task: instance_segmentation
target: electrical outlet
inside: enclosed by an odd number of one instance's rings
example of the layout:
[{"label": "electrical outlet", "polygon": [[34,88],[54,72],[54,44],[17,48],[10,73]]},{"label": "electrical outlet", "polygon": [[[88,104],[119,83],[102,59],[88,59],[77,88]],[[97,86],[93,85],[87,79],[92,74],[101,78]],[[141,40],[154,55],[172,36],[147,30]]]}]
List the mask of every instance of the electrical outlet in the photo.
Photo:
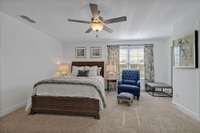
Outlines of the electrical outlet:
[{"label": "electrical outlet", "polygon": [[174,95],[177,99],[179,96],[176,92]]}]

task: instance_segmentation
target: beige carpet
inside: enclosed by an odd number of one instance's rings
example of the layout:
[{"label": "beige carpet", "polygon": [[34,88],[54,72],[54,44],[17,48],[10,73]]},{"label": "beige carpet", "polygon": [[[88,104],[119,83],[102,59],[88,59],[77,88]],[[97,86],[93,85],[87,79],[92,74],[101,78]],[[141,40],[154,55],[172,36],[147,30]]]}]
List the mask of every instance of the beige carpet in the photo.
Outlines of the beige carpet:
[{"label": "beige carpet", "polygon": [[171,104],[171,99],[167,98],[156,98],[152,97],[145,93],[143,93],[139,102],[135,101],[131,107],[129,107],[123,104],[119,106],[116,101],[116,97],[115,93],[109,93],[107,96],[108,107],[101,113],[101,120],[96,120],[92,118],[88,117],[77,117],[61,115],[43,115],[39,114],[33,115],[27,115],[24,111],[24,109],[20,109],[12,113],[5,117],[0,120],[0,133],[200,133],[200,123],[194,120],[180,112]]}]

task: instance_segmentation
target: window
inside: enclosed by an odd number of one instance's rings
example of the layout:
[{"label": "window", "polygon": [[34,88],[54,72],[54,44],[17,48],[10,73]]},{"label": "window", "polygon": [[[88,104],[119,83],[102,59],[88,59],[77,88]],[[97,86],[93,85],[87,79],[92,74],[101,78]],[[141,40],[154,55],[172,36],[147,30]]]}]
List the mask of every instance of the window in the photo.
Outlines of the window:
[{"label": "window", "polygon": [[120,71],[122,71],[124,69],[135,69],[140,71],[140,77],[143,78],[144,78],[144,47],[131,46],[128,46],[124,47],[120,47]]}]

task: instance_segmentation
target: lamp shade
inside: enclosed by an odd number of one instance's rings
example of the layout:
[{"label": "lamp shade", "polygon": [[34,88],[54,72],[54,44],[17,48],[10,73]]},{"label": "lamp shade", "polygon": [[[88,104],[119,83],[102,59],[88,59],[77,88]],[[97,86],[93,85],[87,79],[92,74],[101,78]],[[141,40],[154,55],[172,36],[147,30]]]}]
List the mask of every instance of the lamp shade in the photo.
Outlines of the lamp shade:
[{"label": "lamp shade", "polygon": [[107,64],[106,69],[107,72],[111,74],[115,74],[116,72],[116,65],[112,64]]},{"label": "lamp shade", "polygon": [[59,64],[57,71],[60,75],[67,75],[69,71],[69,65],[67,64],[62,63],[64,64]]}]

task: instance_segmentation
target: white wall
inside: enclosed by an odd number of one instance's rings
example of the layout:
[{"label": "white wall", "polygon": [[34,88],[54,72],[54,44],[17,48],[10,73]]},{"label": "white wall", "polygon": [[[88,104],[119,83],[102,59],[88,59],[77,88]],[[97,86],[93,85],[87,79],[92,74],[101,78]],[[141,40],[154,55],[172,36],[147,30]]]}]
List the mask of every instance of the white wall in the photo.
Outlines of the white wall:
[{"label": "white wall", "polygon": [[4,115],[25,104],[27,100],[28,96],[30,96],[32,91],[32,87],[35,82],[42,79],[51,77],[54,73],[56,68],[56,58],[60,58],[62,55],[62,49],[61,45],[58,41],[39,31],[25,24],[20,22],[14,18],[6,15],[0,12],[0,16],[2,24],[2,28],[1,30],[2,34],[0,38],[2,38],[1,51],[3,55],[1,63],[2,65],[2,82],[1,97],[2,95],[1,101],[2,105],[1,106],[2,110],[1,115]]},{"label": "white wall", "polygon": [[[100,60],[106,61],[107,55],[107,50],[106,45],[111,44],[115,45],[116,44],[137,44],[135,45],[142,44],[154,44],[154,56],[155,74],[155,80],[158,81],[165,82],[169,83],[169,45],[169,39],[155,39],[155,40],[137,41],[127,41],[109,42],[99,42],[97,43],[93,42],[75,43],[69,43],[63,44],[63,49],[64,61],[68,61],[70,62],[76,60],[97,60],[95,59],[91,59],[89,56],[89,51],[91,46],[101,46],[103,49],[103,56]],[[79,59],[75,58],[75,47],[80,47],[78,46],[83,46],[87,47],[87,51],[88,55],[86,59]]]},{"label": "white wall", "polygon": [[[63,46],[63,51],[64,61],[70,61],[68,62],[75,61],[82,61],[80,60],[86,61],[84,60],[90,61],[94,60],[105,61],[106,59],[106,55],[107,51],[106,46],[107,43],[104,42],[100,43],[96,43],[87,42],[83,43],[69,43],[61,45]],[[92,46],[98,46],[102,47],[102,58],[90,58],[90,47],[94,47]],[[75,55],[75,48],[78,47],[86,47],[87,49],[87,58],[76,58]]]},{"label": "white wall", "polygon": [[[174,103],[183,111],[187,113],[193,117],[200,120],[200,69],[175,69],[174,67],[173,72],[173,76],[174,92],[173,103]],[[183,18],[176,23],[173,27],[173,35],[172,40],[180,37],[185,35],[186,34],[191,33],[195,30],[199,30],[200,28],[200,18],[199,14],[191,14],[193,15],[188,15]],[[199,53],[200,51],[200,44],[199,46]]]},{"label": "white wall", "polygon": [[2,100],[1,97],[2,99],[2,94],[1,90],[2,86],[2,62],[1,64],[2,58],[2,37],[1,39],[2,35],[2,19],[0,16],[0,116],[1,114],[1,109],[2,111],[1,104],[2,106],[1,102],[2,104]]}]

